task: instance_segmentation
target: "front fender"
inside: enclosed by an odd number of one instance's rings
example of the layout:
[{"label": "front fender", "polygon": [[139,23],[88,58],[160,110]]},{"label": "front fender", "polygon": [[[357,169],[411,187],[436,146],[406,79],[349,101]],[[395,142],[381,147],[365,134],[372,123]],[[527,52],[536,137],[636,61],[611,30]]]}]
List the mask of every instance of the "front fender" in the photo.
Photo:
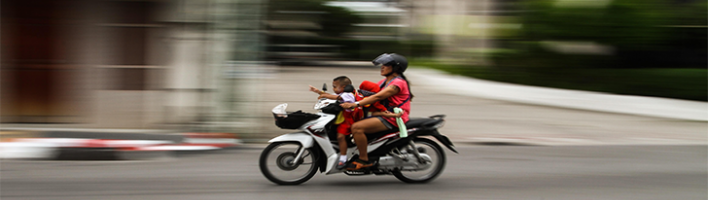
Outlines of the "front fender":
[{"label": "front fender", "polygon": [[308,134],[303,132],[293,132],[295,133],[290,133],[279,136],[268,141],[269,143],[282,142],[287,142],[292,141],[300,143],[304,148],[309,148],[313,146],[314,141],[311,135]]}]

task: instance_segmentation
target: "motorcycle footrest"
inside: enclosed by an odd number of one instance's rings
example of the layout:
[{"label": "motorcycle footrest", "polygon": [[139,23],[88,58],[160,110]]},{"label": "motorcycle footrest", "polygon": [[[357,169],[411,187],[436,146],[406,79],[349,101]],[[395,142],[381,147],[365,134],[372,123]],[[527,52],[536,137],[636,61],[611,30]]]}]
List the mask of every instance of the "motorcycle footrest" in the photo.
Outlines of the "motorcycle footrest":
[{"label": "motorcycle footrest", "polygon": [[365,170],[360,170],[352,171],[350,170],[344,171],[344,173],[351,176],[355,176],[368,175],[372,174],[372,171],[368,169],[363,169]]}]

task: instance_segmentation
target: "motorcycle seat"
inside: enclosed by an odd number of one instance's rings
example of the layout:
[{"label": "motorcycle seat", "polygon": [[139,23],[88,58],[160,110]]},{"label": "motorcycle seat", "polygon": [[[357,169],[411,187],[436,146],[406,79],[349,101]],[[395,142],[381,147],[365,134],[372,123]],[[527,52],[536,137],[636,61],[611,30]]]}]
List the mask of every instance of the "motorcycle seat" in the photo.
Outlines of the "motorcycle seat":
[{"label": "motorcycle seat", "polygon": [[440,122],[443,119],[429,118],[412,118],[407,122],[406,123],[406,127],[409,128],[423,127],[428,126],[432,126]]},{"label": "motorcycle seat", "polygon": [[[438,123],[443,120],[440,118],[410,118],[408,122],[406,122],[406,128],[410,129],[411,128],[415,128],[432,126]],[[399,128],[395,128],[390,130],[389,130],[371,134],[367,134],[367,140],[371,141],[380,137],[390,134],[390,133],[399,132]]]}]

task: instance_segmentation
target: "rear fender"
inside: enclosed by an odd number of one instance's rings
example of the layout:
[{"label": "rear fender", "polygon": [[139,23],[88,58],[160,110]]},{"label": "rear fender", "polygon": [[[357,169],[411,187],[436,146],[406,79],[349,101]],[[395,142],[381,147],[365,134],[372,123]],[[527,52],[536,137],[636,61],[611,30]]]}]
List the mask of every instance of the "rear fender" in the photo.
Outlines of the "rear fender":
[{"label": "rear fender", "polygon": [[458,153],[453,144],[448,137],[439,133],[437,129],[431,128],[433,129],[425,129],[425,128],[413,134],[416,136],[432,136],[437,140],[444,145],[450,150],[455,153]]},{"label": "rear fender", "polygon": [[[443,135],[438,133],[439,134],[431,135],[447,147],[448,149],[457,154],[459,154],[458,152],[452,143],[447,136]],[[436,130],[435,132],[437,132]]]}]

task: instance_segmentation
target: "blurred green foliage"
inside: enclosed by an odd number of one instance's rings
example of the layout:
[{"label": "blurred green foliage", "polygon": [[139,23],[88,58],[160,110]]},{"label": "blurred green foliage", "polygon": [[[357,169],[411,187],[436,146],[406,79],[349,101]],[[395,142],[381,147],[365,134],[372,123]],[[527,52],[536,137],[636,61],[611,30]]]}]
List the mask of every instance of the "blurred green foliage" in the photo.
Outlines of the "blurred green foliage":
[{"label": "blurred green foliage", "polygon": [[268,20],[274,20],[297,21],[304,21],[313,22],[321,26],[316,32],[322,36],[329,37],[341,37],[354,28],[353,24],[360,23],[363,21],[362,17],[351,12],[344,8],[324,5],[325,0],[270,0],[268,10]]},{"label": "blurred green foliage", "polygon": [[371,60],[384,53],[396,53],[404,55],[408,57],[432,57],[434,53],[435,43],[431,37],[422,39],[421,38],[404,40],[357,40],[357,47],[352,49],[357,49],[351,57],[358,60]]},{"label": "blurred green foliage", "polygon": [[270,44],[283,44],[299,42],[301,43],[310,44],[336,45],[340,46],[339,50],[341,54],[339,59],[348,60],[371,60],[383,53],[397,53],[411,57],[428,58],[432,57],[434,53],[435,43],[432,38],[400,40],[363,40],[348,38],[333,38],[323,37],[301,38],[271,37]]},{"label": "blurred green foliage", "polygon": [[339,46],[339,59],[352,60],[370,60],[385,52],[394,52],[417,57],[431,57],[435,48],[432,35],[417,34],[407,39],[398,38],[384,39],[358,39],[347,37],[347,33],[357,27],[352,24],[363,23],[363,17],[342,7],[330,6],[325,5],[326,0],[270,0],[268,10],[268,20],[283,21],[312,22],[318,24],[320,28],[295,28],[290,30],[313,32],[318,36],[292,36],[270,35],[268,38],[269,45],[286,44],[333,45]]},{"label": "blurred green foliage", "polygon": [[643,68],[627,68],[623,69],[601,68],[585,68],[581,69],[565,68],[506,68],[475,66],[462,66],[454,64],[448,64],[430,59],[414,59],[410,61],[410,65],[416,67],[428,67],[456,74],[495,81],[538,86],[591,91],[629,95],[649,96],[700,101],[708,101],[708,69]]},{"label": "blurred green foliage", "polygon": [[328,6],[324,6],[323,10],[328,13],[322,17],[321,21],[322,29],[322,35],[329,37],[339,37],[343,36],[350,31],[355,28],[353,24],[361,23],[363,21],[362,17],[351,12],[344,8],[340,7]]},{"label": "blurred green foliage", "polygon": [[[706,47],[708,31],[707,12],[708,5],[706,1],[642,0],[612,0],[607,6],[595,7],[578,7],[556,6],[556,0],[528,0],[521,5],[527,11],[519,17],[523,27],[516,38],[500,41],[503,46],[517,50],[515,54],[492,55],[496,64],[502,66],[549,67],[576,67],[645,68],[706,68],[708,51]],[[545,41],[592,42],[609,47],[613,50],[611,55],[574,55],[555,52],[542,45]]]},{"label": "blurred green foliage", "polygon": [[[557,0],[527,0],[521,4],[524,12],[517,18],[524,25],[516,34],[507,34],[503,37],[496,38],[495,44],[499,49],[487,51],[486,57],[491,61],[489,66],[454,65],[441,63],[434,60],[412,60],[411,65],[432,67],[453,73],[491,80],[521,84],[622,94],[661,97],[701,101],[708,101],[707,39],[708,33],[707,11],[708,5],[707,1],[689,0],[611,0],[606,6],[592,7],[556,6]],[[591,54],[559,52],[547,46],[549,41],[558,42],[588,42],[610,48],[610,53]]]}]

